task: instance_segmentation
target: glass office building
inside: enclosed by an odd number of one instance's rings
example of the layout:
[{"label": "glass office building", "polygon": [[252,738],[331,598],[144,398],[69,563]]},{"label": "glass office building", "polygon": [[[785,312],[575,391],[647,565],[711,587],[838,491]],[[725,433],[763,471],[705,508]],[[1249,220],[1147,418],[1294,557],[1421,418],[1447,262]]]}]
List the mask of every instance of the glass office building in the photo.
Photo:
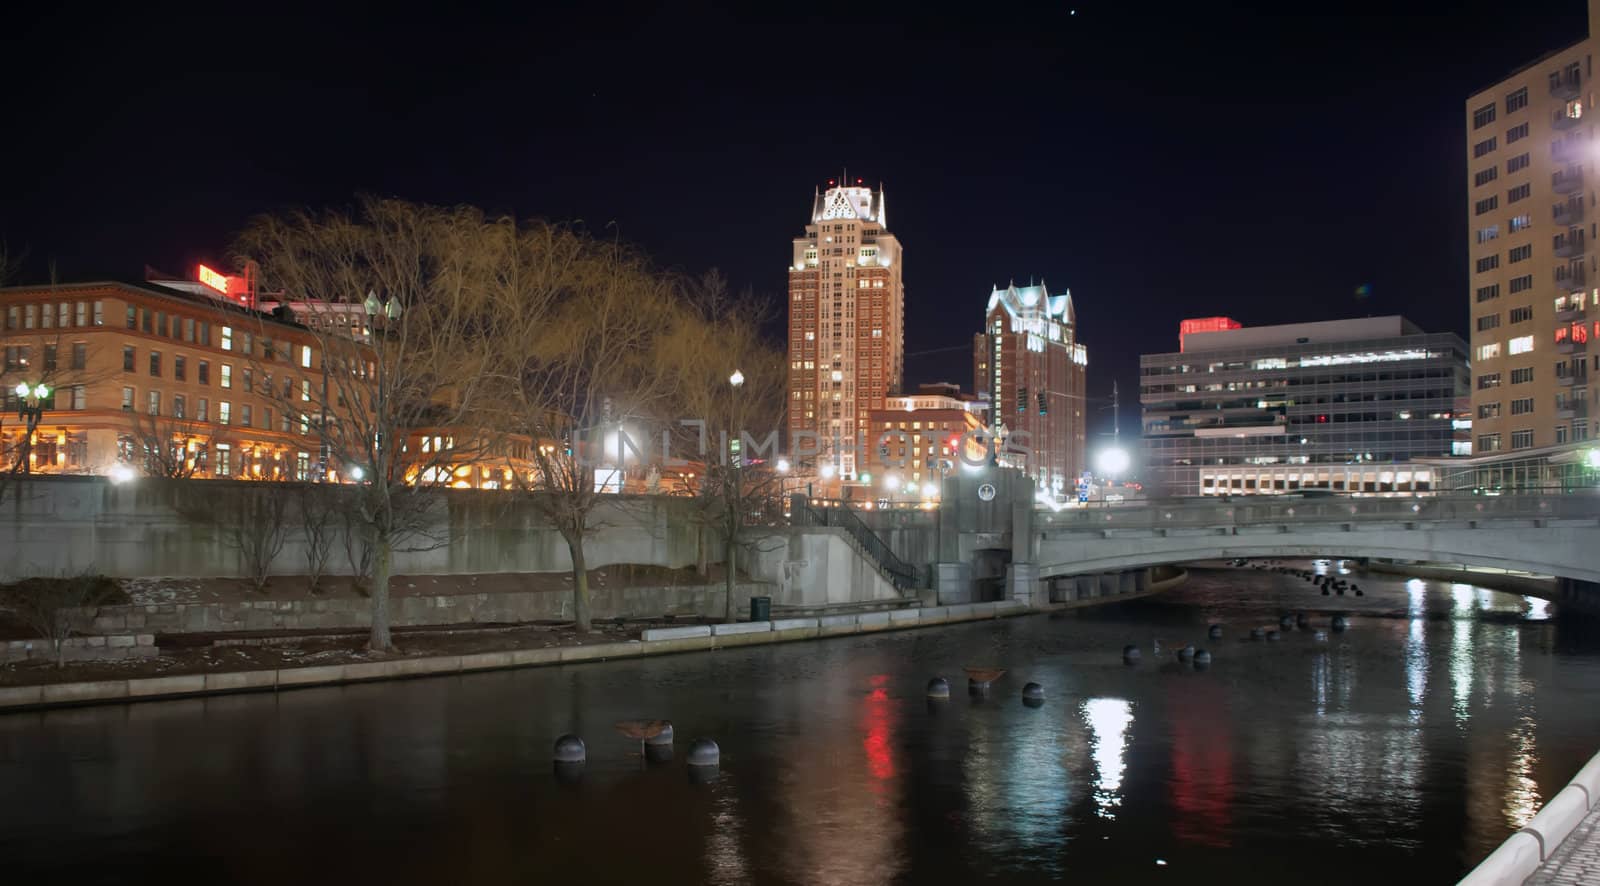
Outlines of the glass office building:
[{"label": "glass office building", "polygon": [[1427,334],[1399,315],[1277,326],[1229,328],[1185,334],[1180,352],[1141,356],[1142,477],[1155,495],[1272,494],[1315,490],[1360,494],[1411,494],[1434,490],[1439,468],[1416,460],[1464,454],[1454,442],[1458,403],[1469,396],[1467,345],[1457,334]]}]

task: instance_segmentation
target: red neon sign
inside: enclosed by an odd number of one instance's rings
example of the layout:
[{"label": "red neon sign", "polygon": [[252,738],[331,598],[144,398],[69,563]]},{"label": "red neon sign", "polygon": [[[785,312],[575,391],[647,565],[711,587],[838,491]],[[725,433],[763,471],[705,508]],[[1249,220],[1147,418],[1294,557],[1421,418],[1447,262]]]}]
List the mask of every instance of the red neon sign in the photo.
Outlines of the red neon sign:
[{"label": "red neon sign", "polygon": [[1223,331],[1243,328],[1241,323],[1231,318],[1223,316],[1186,319],[1180,322],[1180,351],[1184,351],[1184,342],[1187,335],[1197,333]]},{"label": "red neon sign", "polygon": [[198,268],[198,281],[224,295],[228,294],[230,277],[201,264]]}]

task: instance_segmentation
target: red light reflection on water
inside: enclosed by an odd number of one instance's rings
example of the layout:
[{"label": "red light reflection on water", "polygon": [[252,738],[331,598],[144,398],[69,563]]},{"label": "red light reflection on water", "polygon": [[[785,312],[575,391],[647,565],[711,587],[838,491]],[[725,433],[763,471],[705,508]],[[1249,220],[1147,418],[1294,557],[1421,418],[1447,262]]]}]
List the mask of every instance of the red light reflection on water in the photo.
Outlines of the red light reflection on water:
[{"label": "red light reflection on water", "polygon": [[863,743],[870,773],[876,780],[885,781],[895,777],[895,768],[891,750],[892,724],[892,710],[886,687],[889,677],[880,673],[869,678],[869,683],[874,687],[864,698],[861,725],[866,734]]},{"label": "red light reflection on water", "polygon": [[1171,697],[1173,724],[1171,796],[1177,814],[1174,824],[1175,835],[1182,841],[1213,847],[1228,847],[1230,843],[1230,811],[1233,789],[1231,739],[1228,717],[1217,715],[1225,701],[1215,693],[1196,687]]}]

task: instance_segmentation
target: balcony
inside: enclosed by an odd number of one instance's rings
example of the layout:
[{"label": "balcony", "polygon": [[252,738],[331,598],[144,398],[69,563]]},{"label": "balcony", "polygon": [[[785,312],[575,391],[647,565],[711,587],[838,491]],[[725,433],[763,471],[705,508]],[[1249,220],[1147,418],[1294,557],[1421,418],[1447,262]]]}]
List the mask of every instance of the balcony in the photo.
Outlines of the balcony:
[{"label": "balcony", "polygon": [[1556,375],[1556,384],[1561,387],[1571,387],[1579,381],[1578,377],[1573,375]]},{"label": "balcony", "polygon": [[1586,315],[1586,310],[1582,307],[1570,307],[1556,310],[1554,314],[1555,319],[1558,324],[1564,324],[1584,319]]},{"label": "balcony", "polygon": [[1583,122],[1581,111],[1575,115],[1569,113],[1564,109],[1555,112],[1553,119],[1553,125],[1556,130],[1561,131],[1565,131],[1573,129]]},{"label": "balcony", "polygon": [[1570,355],[1573,354],[1582,354],[1587,352],[1587,341],[1574,341],[1570,339],[1565,339],[1555,343],[1555,349],[1558,354]]},{"label": "balcony", "polygon": [[1574,199],[1562,204],[1556,205],[1553,210],[1553,218],[1556,224],[1568,226],[1582,224],[1584,215],[1582,199]]},{"label": "balcony", "polygon": [[1572,258],[1582,256],[1586,250],[1586,242],[1583,229],[1574,229],[1565,234],[1557,237],[1554,241],[1554,253],[1557,257]]},{"label": "balcony", "polygon": [[1573,263],[1565,266],[1557,266],[1554,273],[1554,282],[1559,287],[1571,291],[1583,290],[1587,285],[1586,267],[1580,263]]},{"label": "balcony", "polygon": [[1575,71],[1551,76],[1549,84],[1549,93],[1551,97],[1566,100],[1570,100],[1578,98],[1582,90],[1582,77]]},{"label": "balcony", "polygon": [[1567,419],[1587,417],[1587,405],[1585,400],[1575,397],[1565,396],[1556,398],[1555,408],[1556,418],[1561,419]]},{"label": "balcony", "polygon": [[1578,136],[1571,136],[1552,144],[1551,149],[1552,158],[1556,163],[1569,164],[1581,163],[1585,158],[1587,142]]},{"label": "balcony", "polygon": [[1577,192],[1583,189],[1584,179],[1581,168],[1569,168],[1555,173],[1552,178],[1552,185],[1556,194],[1569,195]]}]

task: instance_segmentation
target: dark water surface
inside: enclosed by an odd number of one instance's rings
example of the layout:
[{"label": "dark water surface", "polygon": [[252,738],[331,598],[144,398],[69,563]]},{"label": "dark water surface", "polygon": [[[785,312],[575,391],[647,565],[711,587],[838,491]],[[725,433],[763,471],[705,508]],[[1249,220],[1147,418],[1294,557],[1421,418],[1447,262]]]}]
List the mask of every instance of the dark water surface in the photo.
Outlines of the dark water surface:
[{"label": "dark water surface", "polygon": [[[0,855],[10,882],[113,882],[203,872],[214,882],[535,883],[1027,883],[1064,879],[1092,883],[1452,883],[1558,790],[1600,746],[1600,635],[1591,623],[1550,620],[1547,604],[1461,585],[1356,574],[1368,596],[1325,598],[1301,580],[1252,570],[1195,570],[1185,587],[1162,596],[1063,615],[714,653],[326,689],[0,716]],[[644,769],[611,724],[630,717],[669,717],[679,733],[677,762]],[[1351,631],[1317,640],[1312,630],[1289,630],[1279,643],[1249,643],[1247,630],[1295,609],[1315,610],[1314,627],[1325,628],[1334,606],[1351,613]],[[588,740],[590,761],[580,784],[558,783],[549,760],[553,738],[571,730]],[[682,759],[688,737],[713,736],[723,747],[722,779],[691,786]],[[971,701],[957,679],[964,664],[1009,667],[987,700]],[[1214,650],[1215,664],[1203,673],[1177,664],[1170,653],[1185,640]],[[958,690],[949,703],[929,705],[922,688],[932,674],[947,675]],[[1047,687],[1044,707],[1024,708],[1018,693],[1028,679]],[[1144,663],[1125,668],[1119,650],[1128,641],[1144,647]],[[1227,623],[1223,641],[1205,640],[1207,621]]]}]

